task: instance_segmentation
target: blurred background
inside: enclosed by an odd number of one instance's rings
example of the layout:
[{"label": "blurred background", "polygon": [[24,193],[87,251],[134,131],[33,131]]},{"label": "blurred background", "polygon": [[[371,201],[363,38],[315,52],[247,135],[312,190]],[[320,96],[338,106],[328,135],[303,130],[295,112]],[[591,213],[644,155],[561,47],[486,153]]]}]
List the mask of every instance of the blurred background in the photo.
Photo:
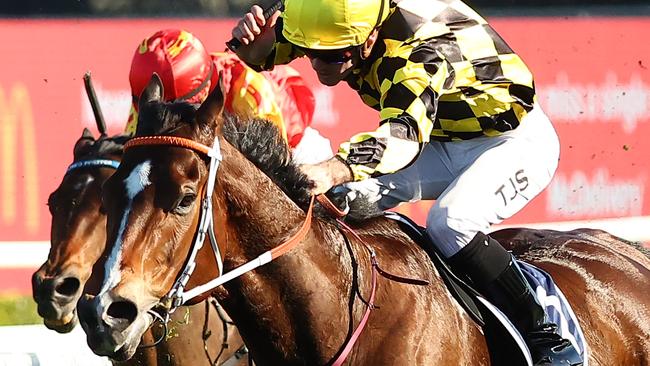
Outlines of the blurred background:
[{"label": "blurred background", "polygon": [[[183,28],[197,35],[210,51],[222,51],[235,20],[256,2],[244,0],[183,0],[167,1],[145,0],[26,0],[0,2],[0,32],[3,36],[0,69],[0,326],[0,339],[14,342],[0,342],[0,364],[50,364],[42,349],[19,348],[22,329],[32,341],[40,337],[54,350],[71,341],[39,327],[6,328],[10,326],[40,323],[31,296],[30,276],[46,258],[49,248],[50,216],[45,204],[50,193],[56,188],[72,158],[72,147],[85,126],[96,132],[93,116],[83,88],[82,74],[91,69],[99,98],[111,133],[121,132],[128,116],[130,100],[128,77],[131,56],[141,40],[162,28]],[[549,188],[523,211],[499,227],[522,226],[568,229],[579,227],[602,228],[627,239],[643,243],[650,243],[650,194],[647,188],[650,177],[650,148],[647,143],[650,128],[650,4],[645,0],[475,0],[467,2],[486,17],[513,49],[518,52],[533,71],[541,105],[554,122],[563,146],[559,170]],[[313,125],[331,139],[333,149],[351,134],[375,127],[378,114],[361,104],[355,93],[343,85],[332,88],[320,86],[306,61],[300,60],[294,65],[313,87],[318,102]],[[399,208],[422,224],[430,201]],[[75,364],[69,360],[59,364]]]},{"label": "blurred background", "polygon": [[[36,17],[106,17],[123,16],[127,17],[160,16],[221,17],[239,16],[253,5],[264,1],[232,0],[182,0],[170,2],[155,0],[82,0],[76,1],[62,0],[58,1],[36,0],[25,1],[0,4],[0,14],[7,16]],[[506,13],[528,16],[532,14],[549,15],[584,15],[595,14],[610,15],[614,14],[639,15],[639,10],[648,12],[648,2],[644,0],[553,0],[546,1],[538,0],[473,0],[465,2],[484,15],[496,15]]]}]

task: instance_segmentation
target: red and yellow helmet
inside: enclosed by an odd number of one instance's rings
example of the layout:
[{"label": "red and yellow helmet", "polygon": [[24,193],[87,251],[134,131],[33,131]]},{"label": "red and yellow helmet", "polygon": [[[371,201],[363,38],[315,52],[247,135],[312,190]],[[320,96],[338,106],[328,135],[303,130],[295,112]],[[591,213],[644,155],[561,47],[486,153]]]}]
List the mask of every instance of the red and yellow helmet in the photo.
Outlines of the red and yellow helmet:
[{"label": "red and yellow helmet", "polygon": [[[168,29],[159,31],[142,41],[136,50],[132,60],[129,78],[132,93],[135,101],[145,88],[154,72],[160,76],[164,87],[164,97],[165,101],[180,100],[185,100],[192,103],[201,103],[209,93],[211,81],[214,74],[214,68],[212,59],[198,38],[186,31],[177,29]],[[133,104],[137,109],[137,103]]]}]

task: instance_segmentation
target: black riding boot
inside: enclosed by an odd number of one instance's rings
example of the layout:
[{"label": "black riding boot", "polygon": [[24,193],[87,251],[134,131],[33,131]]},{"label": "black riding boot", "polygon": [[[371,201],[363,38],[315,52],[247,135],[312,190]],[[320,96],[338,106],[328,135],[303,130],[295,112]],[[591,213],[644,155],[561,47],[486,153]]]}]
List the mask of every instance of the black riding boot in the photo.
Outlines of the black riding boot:
[{"label": "black riding boot", "polygon": [[484,234],[479,232],[467,246],[463,248],[448,260],[456,273],[466,275],[475,284],[477,289],[490,301],[506,314],[523,336],[531,353],[534,365],[561,365],[565,366],[581,365],[581,358],[571,343],[559,336],[557,324],[546,322],[546,315],[544,309],[539,303],[534,291],[525,279],[512,255],[508,252],[495,240]]}]

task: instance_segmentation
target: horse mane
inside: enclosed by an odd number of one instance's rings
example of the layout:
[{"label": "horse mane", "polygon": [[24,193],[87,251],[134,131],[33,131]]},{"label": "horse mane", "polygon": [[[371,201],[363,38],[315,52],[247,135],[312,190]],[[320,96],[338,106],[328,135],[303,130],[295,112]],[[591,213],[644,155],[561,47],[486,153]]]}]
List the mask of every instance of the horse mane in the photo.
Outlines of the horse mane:
[{"label": "horse mane", "polygon": [[294,202],[304,209],[308,207],[310,200],[310,190],[312,183],[291,159],[291,152],[286,142],[281,135],[279,129],[272,123],[266,120],[258,118],[244,120],[238,116],[226,114],[222,130],[224,138],[238,150],[259,169],[265,174]]},{"label": "horse mane", "polygon": [[[291,160],[291,153],[288,146],[277,128],[272,122],[259,118],[246,118],[225,112],[223,116],[222,132],[225,139],[274,182],[290,199],[305,210],[310,202],[309,190],[311,183],[308,179]],[[141,109],[136,132],[136,136],[140,136],[170,134],[184,124],[189,124],[204,137],[210,135],[212,131],[202,130],[195,118],[199,105],[181,101],[174,102],[151,102]]]}]

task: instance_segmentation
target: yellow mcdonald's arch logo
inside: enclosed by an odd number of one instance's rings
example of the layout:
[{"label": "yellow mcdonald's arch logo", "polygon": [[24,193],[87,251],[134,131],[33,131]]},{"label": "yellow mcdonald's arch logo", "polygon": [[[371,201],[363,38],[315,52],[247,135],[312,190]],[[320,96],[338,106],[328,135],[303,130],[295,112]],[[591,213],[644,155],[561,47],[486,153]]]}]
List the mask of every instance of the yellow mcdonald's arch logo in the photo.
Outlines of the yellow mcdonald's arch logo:
[{"label": "yellow mcdonald's arch logo", "polygon": [[[20,197],[22,197],[24,217],[23,225],[27,232],[32,233],[37,232],[39,225],[38,186],[37,155],[34,120],[30,98],[27,88],[21,83],[15,83],[5,94],[5,89],[0,84],[0,223],[7,225],[15,224],[17,219],[17,207]],[[18,165],[18,151],[22,151],[22,161],[23,171],[19,178],[17,169]],[[22,191],[18,192],[18,182],[23,184]]]}]

